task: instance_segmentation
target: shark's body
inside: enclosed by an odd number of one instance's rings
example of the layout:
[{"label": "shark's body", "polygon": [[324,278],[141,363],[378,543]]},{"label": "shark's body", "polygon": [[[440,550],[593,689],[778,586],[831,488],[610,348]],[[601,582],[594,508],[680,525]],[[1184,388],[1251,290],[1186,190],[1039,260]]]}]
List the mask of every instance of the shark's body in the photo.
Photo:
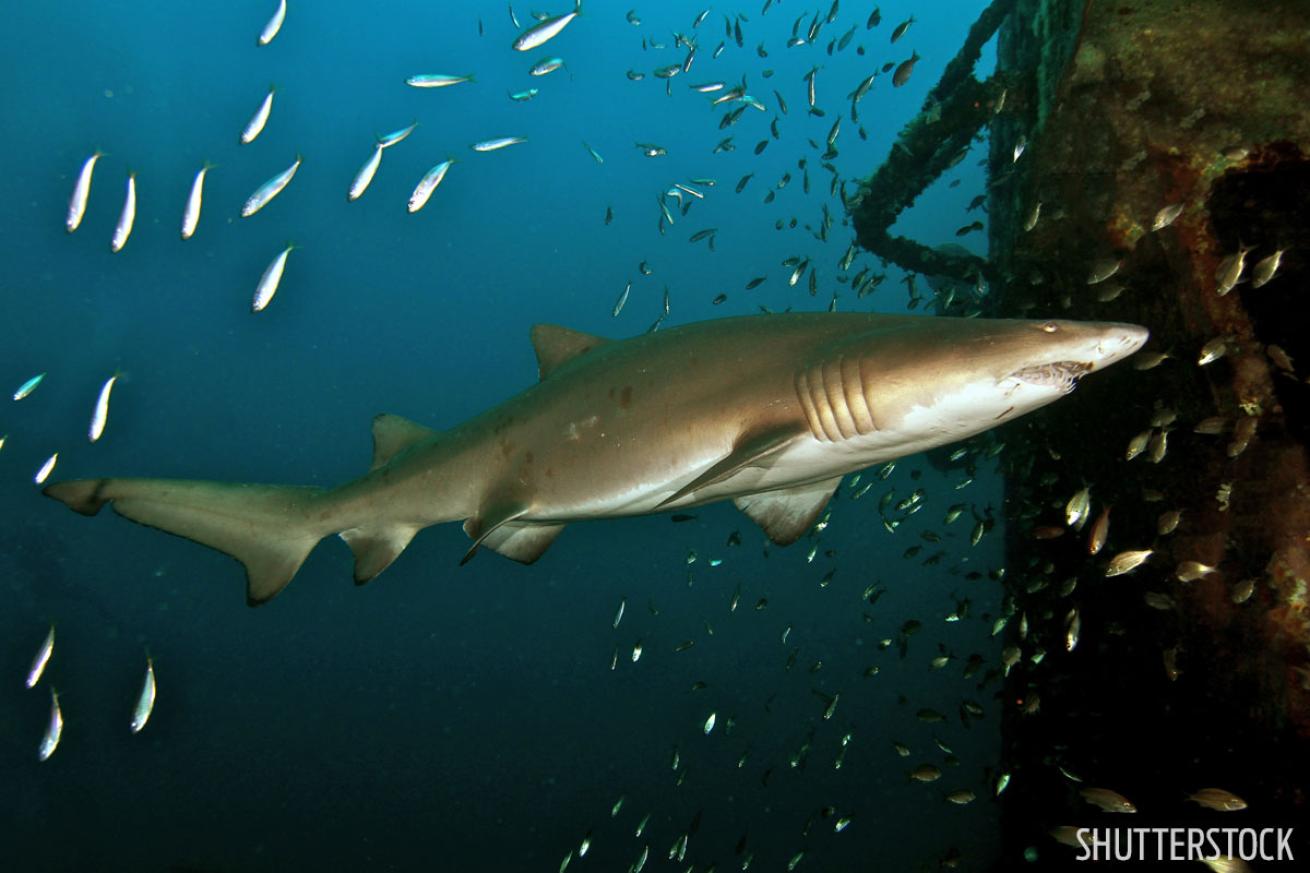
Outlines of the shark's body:
[{"label": "shark's body", "polygon": [[853,314],[791,314],[722,319],[614,341],[542,324],[532,329],[542,381],[514,398],[446,432],[433,431],[393,415],[374,420],[375,460],[368,474],[334,490],[148,479],[93,479],[52,484],[45,493],[88,515],[108,502],[128,518],[213,546],[241,560],[247,568],[249,602],[263,602],[286,585],[319,539],[339,532],[356,554],[355,579],[363,583],[389,565],[422,527],[461,519],[474,542],[466,560],[481,543],[519,561],[535,561],[567,522],[630,515],[732,499],[781,544],[803,535],[847,472],[968,437],[1052,401],[1071,390],[1077,378],[1129,355],[1145,342],[1147,331],[1135,325],[938,318]]}]

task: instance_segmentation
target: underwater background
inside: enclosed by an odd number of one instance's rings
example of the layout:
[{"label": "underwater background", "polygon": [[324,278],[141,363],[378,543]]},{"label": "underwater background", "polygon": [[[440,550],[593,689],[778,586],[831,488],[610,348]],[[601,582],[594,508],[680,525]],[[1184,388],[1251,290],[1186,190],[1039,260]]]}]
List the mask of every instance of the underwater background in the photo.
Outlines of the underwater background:
[{"label": "underwater background", "polygon": [[[468,542],[456,524],[426,530],[380,579],[356,590],[345,544],[325,541],[286,591],[255,611],[244,605],[242,569],[227,557],[112,516],[84,519],[41,497],[31,477],[53,451],[61,453],[52,480],[113,474],[334,486],[368,469],[371,418],[380,411],[447,428],[531,385],[537,370],[527,331],[539,321],[620,338],[645,332],[670,302],[666,326],[772,309],[905,310],[904,274],[861,251],[847,272],[837,267],[853,236],[820,154],[860,81],[885,64],[922,56],[903,88],[882,73],[836,141],[835,174],[852,183],[880,164],[984,3],[881,3],[881,24],[866,27],[875,4],[846,2],[813,44],[785,45],[836,3],[713,6],[669,1],[627,8],[593,1],[562,34],[534,53],[510,49],[530,10],[498,3],[291,1],[284,28],[267,47],[255,42],[276,3],[70,2],[10,5],[0,40],[6,71],[0,209],[4,254],[0,386],[49,373],[29,398],[0,401],[0,567],[0,832],[7,868],[29,870],[537,869],[629,869],[649,846],[649,869],[788,869],[935,869],[941,857],[984,870],[996,848],[998,719],[966,717],[964,700],[992,714],[999,682],[963,672],[970,654],[997,668],[1000,643],[990,630],[1002,592],[986,575],[1001,565],[1001,487],[987,462],[958,494],[964,474],[912,458],[842,486],[822,533],[780,550],[729,504],[703,507],[679,523],[667,515],[572,525],[537,564],[525,568],[488,552],[458,568]],[[983,185],[984,142],[905,214],[896,230],[930,244],[984,245],[981,234],[956,237]],[[52,623],[58,638],[43,681],[58,689],[66,728],[50,761],[36,759],[51,700],[21,681]],[[742,79],[763,104],[727,130],[694,83]],[[375,181],[356,203],[344,195],[378,135],[418,120],[413,136],[385,152]],[[62,222],[81,162],[102,148],[83,225],[70,236]],[[238,217],[244,198],[300,154],[305,162],[287,189],[255,217]],[[297,245],[272,305],[252,315],[249,301],[264,268],[289,242]],[[198,233],[184,242],[177,233],[193,174],[212,161]],[[138,174],[137,224],[122,253],[109,252],[129,170]],[[158,678],[158,704],[140,735],[127,729],[149,652]],[[659,195],[694,178],[703,194],[661,234]],[[404,208],[418,177],[447,156],[458,159],[423,211]],[[105,437],[90,445],[85,431],[101,383],[120,371]],[[248,146],[237,137],[271,84],[277,91],[267,129]],[[919,488],[929,506],[888,533],[884,510]],[[651,71],[684,60],[675,30],[698,41],[694,68],[664,84]],[[477,81],[430,91],[405,86],[411,74],[474,74]],[[867,298],[837,280],[866,267],[888,278]],[[788,285],[787,257],[811,258],[819,288]],[[470,143],[514,134],[526,143],[478,154]],[[923,763],[942,767],[941,780],[920,784],[907,774]],[[550,54],[567,66],[537,79],[527,69]],[[817,117],[808,113],[805,73],[817,66]],[[949,526],[942,515],[959,500],[971,508]],[[966,788],[978,799],[958,806],[944,796]],[[688,236],[715,227],[714,250]],[[913,14],[915,22],[894,45],[890,32]],[[616,318],[614,302],[629,281],[632,295]],[[636,143],[659,144],[668,155],[646,157]],[[687,834],[682,864],[667,857]],[[825,50],[853,26],[846,49]],[[819,240],[825,205],[835,222]],[[506,94],[539,87],[525,103]]]}]

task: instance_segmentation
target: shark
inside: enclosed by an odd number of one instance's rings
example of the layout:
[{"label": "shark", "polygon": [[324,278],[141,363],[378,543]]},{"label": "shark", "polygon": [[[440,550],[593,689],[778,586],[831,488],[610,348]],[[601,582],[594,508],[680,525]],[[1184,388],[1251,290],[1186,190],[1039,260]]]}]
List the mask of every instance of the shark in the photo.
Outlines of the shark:
[{"label": "shark", "polygon": [[334,488],[141,478],[94,478],[51,483],[43,493],[88,516],[108,505],[125,518],[219,549],[245,565],[248,604],[263,604],[287,586],[318,541],[337,533],[353,551],[355,581],[363,585],[392,564],[422,528],[459,520],[472,542],[461,563],[485,547],[524,564],[537,560],[568,524],[585,520],[642,515],[730,499],[781,546],[797,541],[811,527],[847,473],[961,440],[1045,406],[1070,393],[1080,379],[1134,353],[1149,339],[1146,327],[1121,323],[961,318],[857,313],[785,313],[714,319],[616,340],[544,323],[531,328],[540,381],[500,404],[448,430],[434,430],[392,413],[373,419],[373,459],[367,474]]}]

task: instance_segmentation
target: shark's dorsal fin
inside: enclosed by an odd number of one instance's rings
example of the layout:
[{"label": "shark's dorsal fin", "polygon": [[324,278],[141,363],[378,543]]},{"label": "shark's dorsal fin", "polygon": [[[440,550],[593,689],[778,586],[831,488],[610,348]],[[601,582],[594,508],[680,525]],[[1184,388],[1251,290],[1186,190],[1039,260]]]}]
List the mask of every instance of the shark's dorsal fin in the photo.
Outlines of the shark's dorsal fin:
[{"label": "shark's dorsal fin", "polygon": [[539,379],[545,379],[556,369],[563,364],[609,341],[608,339],[552,324],[535,324],[531,330],[531,338],[539,365]]},{"label": "shark's dorsal fin", "polygon": [[376,416],[373,421],[372,428],[374,451],[371,469],[376,469],[386,464],[396,455],[413,445],[435,436],[437,432],[397,415],[383,413]]},{"label": "shark's dorsal fin", "polygon": [[801,537],[810,528],[841,482],[842,476],[831,479],[785,489],[745,495],[734,500],[735,505],[759,524],[774,543],[781,546],[789,545]]},{"label": "shark's dorsal fin", "polygon": [[699,476],[660,503],[657,509],[670,505],[692,493],[724,480],[746,467],[755,466],[766,466],[768,457],[784,448],[801,434],[795,427],[785,426],[777,429],[761,431],[753,434],[746,434],[739,438],[730,453]]}]

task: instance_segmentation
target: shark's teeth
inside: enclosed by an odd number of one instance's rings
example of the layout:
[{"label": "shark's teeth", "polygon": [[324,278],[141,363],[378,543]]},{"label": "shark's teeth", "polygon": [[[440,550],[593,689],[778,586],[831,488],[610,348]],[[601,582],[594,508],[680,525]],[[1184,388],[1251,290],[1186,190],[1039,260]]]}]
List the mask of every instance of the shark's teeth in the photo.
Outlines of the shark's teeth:
[{"label": "shark's teeth", "polygon": [[1011,374],[1012,378],[1031,384],[1058,388],[1065,394],[1073,390],[1079,378],[1092,370],[1091,363],[1071,361],[1059,361],[1048,364],[1023,368]]}]

